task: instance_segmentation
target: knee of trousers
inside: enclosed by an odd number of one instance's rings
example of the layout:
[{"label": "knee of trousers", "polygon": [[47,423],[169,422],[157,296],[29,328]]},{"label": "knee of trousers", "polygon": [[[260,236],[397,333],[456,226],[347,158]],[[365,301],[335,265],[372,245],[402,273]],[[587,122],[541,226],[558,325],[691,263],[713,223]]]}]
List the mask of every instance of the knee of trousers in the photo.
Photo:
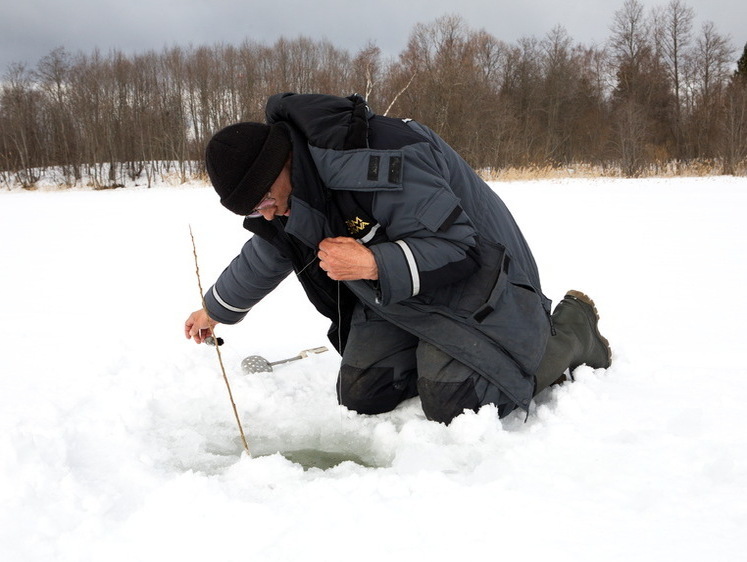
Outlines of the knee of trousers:
[{"label": "knee of trousers", "polygon": [[465,409],[476,410],[481,404],[475,389],[475,375],[473,371],[447,354],[427,342],[421,342],[417,350],[418,370],[418,391],[421,398],[423,411],[428,419],[448,424],[455,417],[462,413]]},{"label": "knee of trousers", "polygon": [[349,409],[362,414],[377,414],[393,410],[404,399],[412,397],[414,393],[404,381],[400,383],[394,380],[394,369],[386,367],[372,367],[364,369],[342,364],[340,370],[337,387],[338,402]]},{"label": "knee of trousers", "polygon": [[457,416],[467,410],[477,411],[481,407],[487,404],[493,404],[497,407],[500,418],[504,416],[514,409],[515,405],[497,386],[462,363],[431,345],[423,342],[418,349],[418,388],[424,413],[428,419],[448,424]]},{"label": "knee of trousers", "polygon": [[418,381],[418,389],[421,399],[422,407],[427,419],[447,424],[466,410],[476,411],[481,405],[475,389],[473,380],[469,379],[458,382],[449,382],[435,381],[422,376]]}]

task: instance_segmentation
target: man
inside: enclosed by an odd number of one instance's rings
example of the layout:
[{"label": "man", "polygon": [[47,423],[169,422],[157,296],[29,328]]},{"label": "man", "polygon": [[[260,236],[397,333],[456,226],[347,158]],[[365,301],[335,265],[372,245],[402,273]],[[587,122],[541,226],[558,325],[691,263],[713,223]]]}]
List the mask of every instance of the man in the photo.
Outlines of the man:
[{"label": "man", "polygon": [[597,369],[611,365],[609,342],[598,333],[595,304],[583,293],[571,290],[550,315],[550,301],[542,294],[536,265],[527,243],[503,202],[438,135],[417,122],[374,115],[360,96],[278,94],[270,98],[266,109],[267,124],[241,123],[227,127],[213,136],[206,149],[207,171],[224,207],[245,218],[243,226],[255,234],[205,295],[206,310],[194,311],[185,324],[185,336],[201,344],[218,323],[237,323],[293,270],[316,308],[331,320],[330,340],[342,356],[337,388],[339,403],[363,414],[375,414],[391,410],[404,399],[419,395],[427,418],[447,423],[465,410],[493,403],[502,417],[517,407],[527,410],[532,396],[563,378],[565,371],[584,363]]}]

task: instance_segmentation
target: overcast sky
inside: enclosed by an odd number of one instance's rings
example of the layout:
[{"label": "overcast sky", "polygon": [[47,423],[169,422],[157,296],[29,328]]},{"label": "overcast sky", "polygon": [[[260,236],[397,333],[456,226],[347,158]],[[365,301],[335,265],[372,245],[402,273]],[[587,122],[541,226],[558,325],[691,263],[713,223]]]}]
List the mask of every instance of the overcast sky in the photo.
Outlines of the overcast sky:
[{"label": "overcast sky", "polygon": [[[624,0],[510,0],[376,0],[369,2],[347,0],[101,0],[0,0],[0,75],[5,73],[10,63],[22,62],[33,68],[40,58],[61,45],[70,52],[118,49],[129,54],[176,45],[211,45],[217,43],[239,44],[246,38],[269,44],[282,36],[293,38],[302,35],[315,39],[326,39],[336,46],[354,53],[371,39],[386,55],[397,56],[404,48],[415,23],[428,23],[445,14],[460,14],[472,29],[484,29],[499,39],[511,43],[524,36],[542,37],[556,25],[562,25],[577,43],[600,44],[607,39],[614,12],[622,7]],[[730,37],[739,56],[747,40],[747,0],[685,0],[686,4],[694,9],[696,31],[706,21],[713,21],[717,31]],[[643,0],[647,8],[668,4],[669,0]]]}]

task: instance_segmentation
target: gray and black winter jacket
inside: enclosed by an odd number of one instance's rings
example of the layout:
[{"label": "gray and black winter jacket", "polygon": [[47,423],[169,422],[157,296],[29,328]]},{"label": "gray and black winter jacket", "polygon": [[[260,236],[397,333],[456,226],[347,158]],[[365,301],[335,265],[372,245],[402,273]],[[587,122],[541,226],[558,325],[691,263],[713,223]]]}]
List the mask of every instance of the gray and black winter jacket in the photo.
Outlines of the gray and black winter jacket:
[{"label": "gray and black winter jacket", "polygon": [[[235,323],[294,270],[313,305],[332,321],[329,339],[341,353],[346,340],[353,305],[357,299],[394,324],[431,343],[488,378],[520,407],[527,408],[534,389],[534,379],[550,330],[550,301],[542,294],[537,268],[529,247],[506,206],[453,149],[427,127],[413,121],[374,115],[360,96],[340,97],[321,95],[280,94],[270,98],[266,109],[268,122],[286,124],[293,142],[291,213],[289,217],[245,219],[244,226],[255,234],[204,296],[210,317],[224,323]],[[319,241],[332,236],[353,236],[373,251],[379,271],[379,281],[334,282],[317,266],[316,253]]]}]

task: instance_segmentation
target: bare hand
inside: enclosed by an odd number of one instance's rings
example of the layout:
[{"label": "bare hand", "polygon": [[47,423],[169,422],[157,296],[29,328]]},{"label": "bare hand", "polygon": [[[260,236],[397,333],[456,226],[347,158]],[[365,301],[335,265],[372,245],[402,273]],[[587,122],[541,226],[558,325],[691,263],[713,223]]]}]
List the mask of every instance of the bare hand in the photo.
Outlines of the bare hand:
[{"label": "bare hand", "polygon": [[184,328],[185,335],[187,339],[194,339],[195,343],[199,344],[204,342],[207,337],[213,335],[213,329],[218,323],[210,318],[204,309],[199,309],[191,314],[185,323]]},{"label": "bare hand", "polygon": [[319,245],[318,256],[320,260],[320,266],[332,280],[348,281],[352,280],[369,279],[373,280],[378,279],[378,268],[373,253],[367,248],[352,238],[345,237],[323,239]]}]

